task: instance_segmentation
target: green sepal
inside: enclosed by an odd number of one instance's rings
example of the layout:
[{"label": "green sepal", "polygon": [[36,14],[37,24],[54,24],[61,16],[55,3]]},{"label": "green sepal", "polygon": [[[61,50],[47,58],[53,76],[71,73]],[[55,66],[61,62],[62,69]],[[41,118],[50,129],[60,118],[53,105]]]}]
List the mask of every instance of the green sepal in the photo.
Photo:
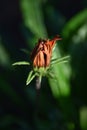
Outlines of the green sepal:
[{"label": "green sepal", "polygon": [[30,63],[26,61],[18,61],[20,62],[16,62],[12,64],[12,66],[19,65],[30,65]]},{"label": "green sepal", "polygon": [[70,56],[66,56],[62,58],[58,58],[51,60],[51,65],[55,64],[64,63],[68,62],[70,60]]},{"label": "green sepal", "polygon": [[28,75],[28,77],[26,81],[26,85],[27,85],[35,78],[36,74],[37,73],[33,74],[33,70],[31,70]]}]

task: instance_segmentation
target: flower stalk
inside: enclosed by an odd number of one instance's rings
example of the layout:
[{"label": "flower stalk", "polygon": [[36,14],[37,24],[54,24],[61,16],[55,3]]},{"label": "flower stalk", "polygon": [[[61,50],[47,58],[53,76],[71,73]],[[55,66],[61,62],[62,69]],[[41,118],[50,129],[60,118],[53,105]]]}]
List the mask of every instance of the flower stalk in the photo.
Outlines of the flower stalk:
[{"label": "flower stalk", "polygon": [[37,76],[36,79],[36,88],[37,90],[41,88],[41,84],[42,76]]}]

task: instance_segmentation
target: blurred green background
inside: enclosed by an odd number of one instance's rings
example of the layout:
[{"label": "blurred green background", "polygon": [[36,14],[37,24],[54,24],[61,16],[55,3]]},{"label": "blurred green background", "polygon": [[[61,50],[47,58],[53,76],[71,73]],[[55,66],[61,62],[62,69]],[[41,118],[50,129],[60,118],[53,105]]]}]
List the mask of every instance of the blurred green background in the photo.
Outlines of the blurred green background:
[{"label": "blurred green background", "polygon": [[[0,3],[0,130],[61,130],[87,130],[87,0],[60,0],[62,1],[56,0],[2,0]],[[42,86],[40,90],[38,99],[36,99],[37,93],[35,89],[35,80],[28,86],[26,88],[26,79],[28,74],[30,70],[30,66],[22,66],[14,68],[10,65],[17,61],[23,60],[30,61],[29,53],[27,56],[22,50],[27,50],[31,52],[36,43],[39,38],[52,38],[58,34],[62,37],[62,41],[58,42],[55,49],[53,53],[54,57],[59,57],[64,56],[69,54],[72,57],[69,63],[54,65],[52,71],[56,74],[56,79],[48,78],[49,79],[44,78],[42,82]]]}]

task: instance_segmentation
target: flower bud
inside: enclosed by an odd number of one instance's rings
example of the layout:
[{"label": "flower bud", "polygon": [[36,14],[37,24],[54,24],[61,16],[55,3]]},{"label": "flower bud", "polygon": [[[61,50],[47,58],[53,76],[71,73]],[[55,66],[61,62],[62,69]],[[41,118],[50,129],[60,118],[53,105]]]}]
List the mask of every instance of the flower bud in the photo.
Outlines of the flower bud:
[{"label": "flower bud", "polygon": [[32,63],[33,61],[33,66],[38,68],[43,67],[49,67],[51,59],[52,54],[52,50],[55,44],[55,43],[57,40],[61,40],[62,39],[58,36],[55,37],[51,40],[47,39],[47,40],[40,39],[34,49],[31,55]]}]

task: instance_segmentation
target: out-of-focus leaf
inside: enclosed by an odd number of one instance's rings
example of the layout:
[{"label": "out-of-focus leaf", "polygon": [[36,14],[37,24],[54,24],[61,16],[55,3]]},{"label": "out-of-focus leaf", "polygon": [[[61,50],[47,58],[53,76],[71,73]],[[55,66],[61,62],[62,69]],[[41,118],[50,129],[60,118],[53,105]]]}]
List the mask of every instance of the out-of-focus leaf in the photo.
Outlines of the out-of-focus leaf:
[{"label": "out-of-focus leaf", "polygon": [[[0,43],[0,63],[1,65],[8,65],[10,63],[10,59],[8,53],[6,52],[6,50],[3,45]],[[1,42],[1,41],[0,41]]]},{"label": "out-of-focus leaf", "polygon": [[76,44],[86,41],[87,37],[87,22],[81,26],[77,31],[76,34],[72,37],[72,41],[75,45]]},{"label": "out-of-focus leaf", "polygon": [[30,65],[30,63],[26,61],[18,61],[20,62],[16,62],[12,64],[13,66],[18,65]]},{"label": "out-of-focus leaf", "polygon": [[82,11],[71,19],[65,26],[62,32],[63,38],[66,38],[64,40],[69,37],[70,38],[72,38],[72,35],[76,34],[74,33],[77,32],[77,31],[83,24],[87,22],[87,9],[86,9]]},{"label": "out-of-focus leaf", "polygon": [[[70,99],[69,98],[71,93],[70,90],[71,89],[70,86],[69,80],[71,72],[70,63],[66,63],[68,64],[53,64],[52,68],[52,72],[55,74],[54,78],[48,77],[50,78],[48,78],[51,89],[54,97],[59,101],[59,105],[61,108],[63,112],[63,114],[65,118],[65,119],[69,119],[72,114],[69,113],[73,113],[71,112],[75,110],[74,109],[73,104],[72,104]],[[58,54],[60,58],[61,56],[60,52],[58,48],[55,48],[54,54],[53,52],[55,58],[57,58],[57,54]]]},{"label": "out-of-focus leaf", "polygon": [[80,109],[80,122],[82,130],[87,130],[87,107],[85,106],[81,108]]},{"label": "out-of-focus leaf", "polygon": [[[52,68],[52,71],[55,73],[56,77],[57,78],[53,79],[49,78],[49,82],[54,96],[57,98],[60,96],[68,96],[70,93],[69,79],[70,73],[70,69],[69,64],[54,64]],[[54,54],[53,52],[54,57],[57,57],[57,53],[59,56],[61,55],[59,50],[57,49],[59,48],[55,48]]]},{"label": "out-of-focus leaf", "polygon": [[38,36],[41,37],[46,37],[47,35],[47,34],[43,20],[43,16],[41,8],[41,1],[37,0],[21,0],[21,8],[25,24],[32,32],[33,33],[34,33],[37,38]]},{"label": "out-of-focus leaf", "polygon": [[82,11],[75,16],[71,19],[69,21],[65,26],[63,30],[62,29],[63,42],[63,46],[65,49],[66,50],[69,48],[73,48],[70,46],[74,45],[71,43],[75,43],[75,44],[85,41],[87,38],[87,9],[86,9]]}]

